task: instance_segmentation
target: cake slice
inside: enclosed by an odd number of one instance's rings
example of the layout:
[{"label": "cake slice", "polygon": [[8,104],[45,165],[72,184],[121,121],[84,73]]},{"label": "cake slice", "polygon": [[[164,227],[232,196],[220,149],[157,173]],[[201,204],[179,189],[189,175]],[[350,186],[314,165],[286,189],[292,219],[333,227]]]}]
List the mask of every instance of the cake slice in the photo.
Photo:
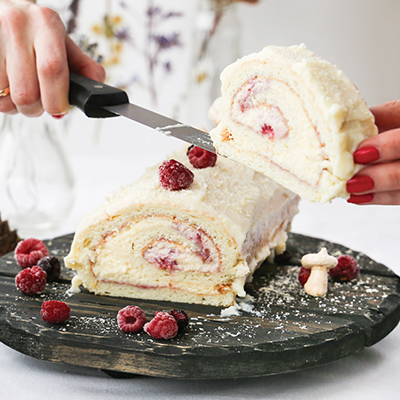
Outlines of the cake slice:
[{"label": "cake slice", "polygon": [[77,271],[76,280],[91,292],[102,295],[226,306],[234,305],[236,296],[245,296],[244,285],[259,264],[269,256],[274,248],[283,251],[292,219],[297,211],[298,196],[259,173],[222,157],[218,158],[215,166],[201,169],[195,168],[190,164],[185,148],[171,157],[187,167],[194,175],[194,180],[188,188],[180,190],[169,190],[162,187],[159,180],[159,166],[152,167],[134,184],[125,188],[108,199],[106,203],[89,213],[81,222],[75,234],[69,255],[65,259],[65,265]]},{"label": "cake slice", "polygon": [[323,203],[337,197],[348,197],[346,183],[361,167],[354,164],[352,155],[361,141],[378,133],[373,117],[355,85],[336,67],[318,57],[304,45],[288,47],[268,46],[260,52],[246,56],[226,68],[221,74],[222,94],[210,111],[210,117],[219,124],[210,133],[218,152],[264,174],[301,196],[310,200]]}]

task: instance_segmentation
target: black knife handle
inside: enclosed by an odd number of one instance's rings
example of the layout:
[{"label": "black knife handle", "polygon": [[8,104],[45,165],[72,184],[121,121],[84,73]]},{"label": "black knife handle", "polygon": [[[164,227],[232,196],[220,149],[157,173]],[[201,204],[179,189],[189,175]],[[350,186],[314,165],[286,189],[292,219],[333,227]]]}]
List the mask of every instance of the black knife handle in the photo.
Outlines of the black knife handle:
[{"label": "black knife handle", "polygon": [[104,109],[103,106],[108,106],[124,104],[129,102],[128,95],[122,90],[73,73],[71,73],[70,76],[69,103],[81,109],[88,117],[97,118],[115,117],[117,115]]}]

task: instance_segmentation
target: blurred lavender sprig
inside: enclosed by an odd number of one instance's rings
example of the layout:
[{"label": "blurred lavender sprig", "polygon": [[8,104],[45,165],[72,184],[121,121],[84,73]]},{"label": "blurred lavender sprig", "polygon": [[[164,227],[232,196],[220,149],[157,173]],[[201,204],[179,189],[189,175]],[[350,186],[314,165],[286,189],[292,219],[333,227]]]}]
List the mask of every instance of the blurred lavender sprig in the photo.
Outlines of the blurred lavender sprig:
[{"label": "blurred lavender sprig", "polygon": [[[173,71],[173,64],[172,60],[161,59],[166,51],[175,48],[183,46],[180,33],[175,31],[170,33],[161,32],[163,23],[169,21],[174,18],[181,18],[184,13],[175,11],[165,11],[162,6],[156,5],[155,0],[148,0],[145,13],[145,17],[146,41],[142,47],[135,46],[129,28],[125,28],[117,32],[118,37],[123,41],[127,41],[140,52],[144,57],[148,66],[148,87],[153,104],[158,104],[158,98],[156,76],[158,68],[162,68],[163,72],[168,74]],[[119,3],[122,8],[133,15],[134,12],[126,1],[120,1]]]}]

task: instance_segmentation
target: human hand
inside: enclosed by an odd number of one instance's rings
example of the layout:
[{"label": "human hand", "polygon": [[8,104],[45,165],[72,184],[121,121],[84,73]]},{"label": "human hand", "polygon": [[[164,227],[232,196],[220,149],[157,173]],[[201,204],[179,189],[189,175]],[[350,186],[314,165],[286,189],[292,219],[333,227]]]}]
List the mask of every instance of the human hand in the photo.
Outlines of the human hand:
[{"label": "human hand", "polygon": [[45,111],[58,119],[69,112],[68,94],[69,90],[69,71],[103,82],[105,78],[104,68],[82,52],[79,48],[69,37],[62,22],[57,13],[49,8],[36,5],[34,0],[0,0],[0,91],[9,87],[10,94],[0,98],[0,112],[12,114],[19,112],[32,117],[39,116]]},{"label": "human hand", "polygon": [[400,205],[400,100],[396,100],[370,108],[375,117],[375,121],[380,134],[367,139],[362,142],[354,154],[354,162],[365,165],[366,166],[347,182],[347,190],[351,195],[347,202],[358,204]]}]

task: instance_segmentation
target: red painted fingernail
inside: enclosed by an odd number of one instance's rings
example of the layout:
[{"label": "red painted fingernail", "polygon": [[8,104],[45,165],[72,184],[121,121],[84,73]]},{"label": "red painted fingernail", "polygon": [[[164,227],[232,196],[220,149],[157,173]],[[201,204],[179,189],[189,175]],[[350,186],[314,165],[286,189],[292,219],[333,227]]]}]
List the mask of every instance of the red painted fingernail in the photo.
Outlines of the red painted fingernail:
[{"label": "red painted fingernail", "polygon": [[376,148],[371,146],[367,146],[362,148],[355,151],[353,155],[354,159],[354,162],[360,164],[366,164],[370,163],[379,159],[380,155],[379,150]]},{"label": "red painted fingernail", "polygon": [[64,114],[58,114],[56,115],[52,115],[53,118],[57,119],[61,119],[66,115]]},{"label": "red painted fingernail", "polygon": [[374,182],[372,178],[368,176],[364,175],[356,175],[347,182],[346,187],[348,192],[351,193],[358,193],[362,192],[369,191],[374,188]]},{"label": "red painted fingernail", "polygon": [[367,203],[372,201],[374,197],[374,194],[370,193],[369,194],[357,195],[351,194],[350,198],[346,201],[349,203],[358,204]]}]

